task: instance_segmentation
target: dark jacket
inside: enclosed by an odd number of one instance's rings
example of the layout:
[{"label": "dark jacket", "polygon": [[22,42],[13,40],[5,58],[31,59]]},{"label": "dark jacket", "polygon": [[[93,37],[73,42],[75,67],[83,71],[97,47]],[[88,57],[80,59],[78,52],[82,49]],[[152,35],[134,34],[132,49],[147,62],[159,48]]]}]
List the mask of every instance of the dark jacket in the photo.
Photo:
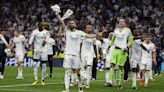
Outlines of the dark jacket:
[{"label": "dark jacket", "polygon": [[[0,57],[5,57],[6,55],[6,53],[4,51],[6,47],[5,48],[5,44],[0,38]],[[9,39],[6,35],[4,38],[5,38],[8,43],[9,43]]]}]

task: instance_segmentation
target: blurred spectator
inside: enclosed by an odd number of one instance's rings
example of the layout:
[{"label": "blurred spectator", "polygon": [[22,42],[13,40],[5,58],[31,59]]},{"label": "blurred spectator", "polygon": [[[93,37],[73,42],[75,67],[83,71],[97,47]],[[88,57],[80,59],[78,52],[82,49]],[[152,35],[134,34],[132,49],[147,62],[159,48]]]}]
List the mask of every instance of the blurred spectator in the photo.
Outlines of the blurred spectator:
[{"label": "blurred spectator", "polygon": [[[94,27],[94,33],[98,32],[102,27],[107,27],[109,31],[113,31],[116,25],[115,25],[118,20],[120,17],[124,17],[127,21],[129,27],[134,31],[148,32],[152,34],[157,35],[157,39],[156,37],[154,42],[163,48],[164,41],[163,37],[164,29],[164,12],[163,14],[164,5],[163,7],[164,1],[162,0],[24,0],[26,1],[18,0],[1,0],[0,16],[0,24],[1,26],[6,28],[7,29],[7,33],[10,38],[13,36],[12,31],[16,28],[17,28],[28,38],[29,38],[31,31],[36,28],[36,25],[37,21],[49,22],[51,32],[52,30],[54,34],[58,32],[59,29],[58,22],[53,11],[50,8],[50,6],[57,3],[61,6],[62,14],[69,8],[73,10],[75,19],[77,19],[77,26],[82,29],[85,25],[85,24],[89,23],[93,25]],[[64,40],[59,39],[63,37],[55,37],[56,42],[57,41],[58,45],[57,47],[63,51],[64,45]]]}]

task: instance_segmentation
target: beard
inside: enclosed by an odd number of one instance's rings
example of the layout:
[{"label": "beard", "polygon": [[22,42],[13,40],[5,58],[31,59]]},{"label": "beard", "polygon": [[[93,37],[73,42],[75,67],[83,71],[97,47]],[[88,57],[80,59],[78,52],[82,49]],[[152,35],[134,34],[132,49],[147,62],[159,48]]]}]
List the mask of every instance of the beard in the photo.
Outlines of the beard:
[{"label": "beard", "polygon": [[76,29],[74,28],[76,27],[72,26],[68,28],[70,28],[70,30]]}]

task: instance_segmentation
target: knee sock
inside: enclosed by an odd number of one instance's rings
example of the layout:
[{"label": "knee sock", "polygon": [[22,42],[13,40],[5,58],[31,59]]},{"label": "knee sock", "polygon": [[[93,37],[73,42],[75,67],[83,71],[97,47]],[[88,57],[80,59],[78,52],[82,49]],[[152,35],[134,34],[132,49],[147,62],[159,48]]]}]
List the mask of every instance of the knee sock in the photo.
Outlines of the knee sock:
[{"label": "knee sock", "polygon": [[46,63],[42,63],[42,80],[44,80],[46,75]]},{"label": "knee sock", "polygon": [[136,72],[132,72],[132,76],[131,74],[132,78],[132,87],[136,87]]},{"label": "knee sock", "polygon": [[90,86],[91,77],[92,73],[92,67],[90,66],[88,66],[86,71],[87,75],[87,85]]},{"label": "knee sock", "polygon": [[110,68],[110,74],[109,81],[112,85],[112,82],[114,78],[114,68]]},{"label": "knee sock", "polygon": [[65,85],[65,90],[69,90],[70,81],[71,77],[71,74],[72,70],[70,69],[66,69],[65,72],[65,79],[64,77]]},{"label": "knee sock", "polygon": [[37,80],[38,80],[38,69],[39,65],[38,67],[38,62],[33,62],[34,74],[34,79]]},{"label": "knee sock", "polygon": [[107,83],[109,83],[109,70],[106,70],[105,76],[106,82]]}]

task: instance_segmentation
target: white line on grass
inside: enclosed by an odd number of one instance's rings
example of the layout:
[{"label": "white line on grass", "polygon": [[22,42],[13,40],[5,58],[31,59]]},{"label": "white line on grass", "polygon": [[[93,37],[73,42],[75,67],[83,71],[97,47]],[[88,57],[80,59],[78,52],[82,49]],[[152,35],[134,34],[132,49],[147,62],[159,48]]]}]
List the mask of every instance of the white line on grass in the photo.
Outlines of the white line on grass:
[{"label": "white line on grass", "polygon": [[[31,84],[17,84],[15,85],[6,85],[0,86],[0,88],[5,88],[16,87],[29,86],[34,86]],[[62,82],[58,83],[46,83],[46,85],[52,85],[63,84],[65,82]],[[105,81],[103,80],[94,80],[97,81]]]},{"label": "white line on grass", "polygon": [[[0,90],[7,91],[11,91],[24,92],[33,92],[34,90],[31,90],[27,89],[29,90],[25,89],[0,89]],[[35,91],[35,92],[36,92],[37,91]]]},{"label": "white line on grass", "polygon": [[[0,86],[0,88],[5,88],[12,87],[16,87],[29,86],[34,86],[36,85],[28,84],[18,84],[16,85],[6,85]],[[50,85],[59,84],[63,84],[63,82],[59,82],[61,83],[46,83],[46,85]]]}]

